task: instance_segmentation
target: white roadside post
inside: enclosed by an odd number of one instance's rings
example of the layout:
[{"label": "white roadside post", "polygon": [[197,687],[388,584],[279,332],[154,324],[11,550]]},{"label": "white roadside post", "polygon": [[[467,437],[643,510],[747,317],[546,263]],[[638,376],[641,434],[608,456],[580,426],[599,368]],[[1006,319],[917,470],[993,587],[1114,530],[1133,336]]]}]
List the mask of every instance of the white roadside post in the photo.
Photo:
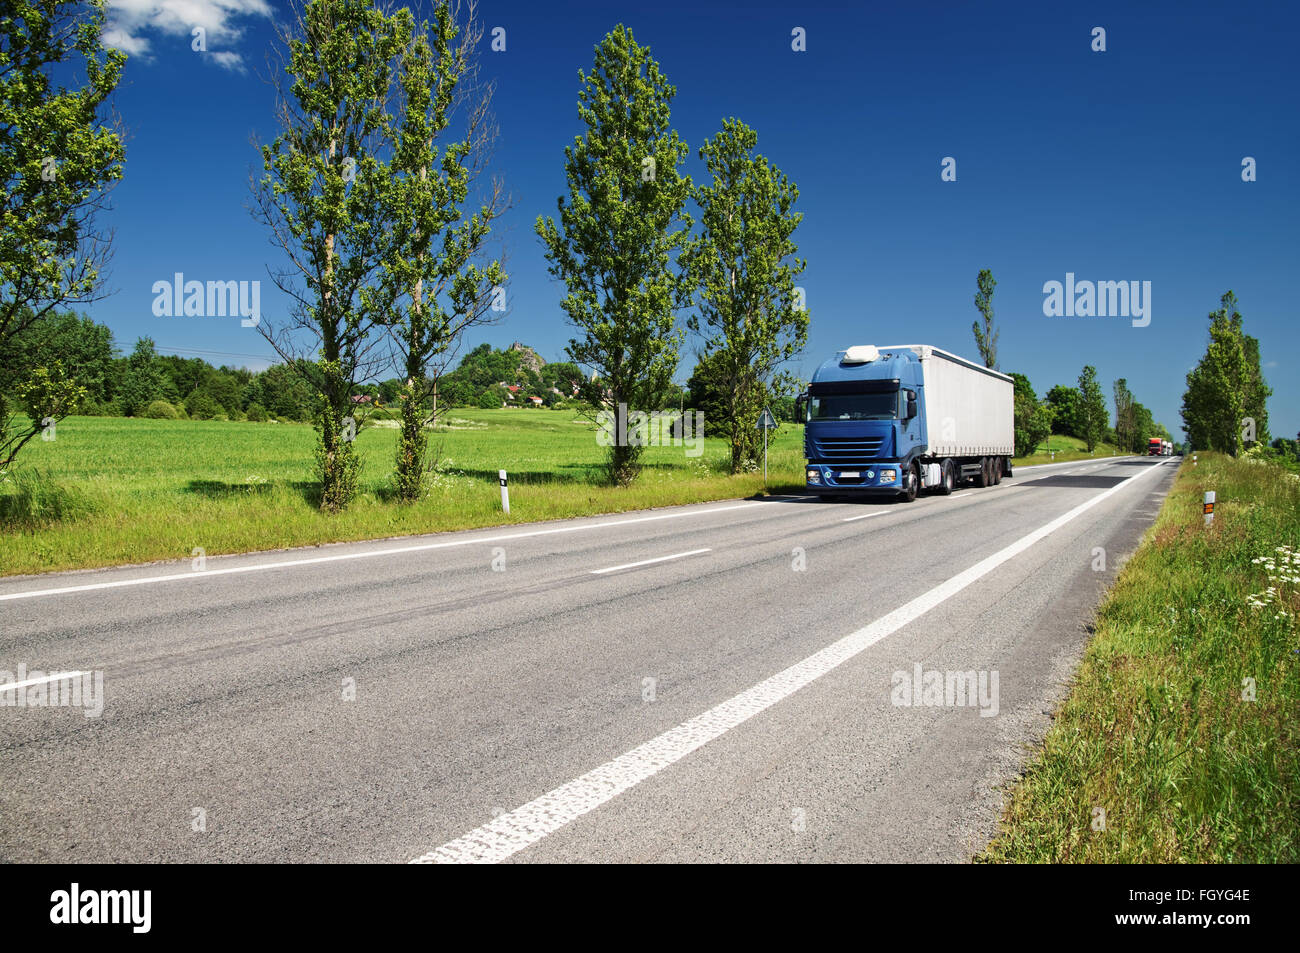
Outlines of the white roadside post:
[{"label": "white roadside post", "polygon": [[1197,464],[1197,457],[1194,453],[1193,456],[1193,466],[1195,467]]},{"label": "white roadside post", "polygon": [[1205,491],[1203,502],[1204,522],[1207,527],[1212,524],[1214,517],[1214,510],[1216,499],[1216,491]]},{"label": "white roadside post", "polygon": [[756,423],[756,427],[762,430],[763,434],[764,448],[764,464],[763,471],[764,483],[766,486],[767,478],[767,434],[769,429],[775,428],[777,424],[769,409],[765,408]]},{"label": "white roadside post", "polygon": [[498,470],[503,511],[508,515],[510,511],[507,480],[507,473],[504,469]]}]

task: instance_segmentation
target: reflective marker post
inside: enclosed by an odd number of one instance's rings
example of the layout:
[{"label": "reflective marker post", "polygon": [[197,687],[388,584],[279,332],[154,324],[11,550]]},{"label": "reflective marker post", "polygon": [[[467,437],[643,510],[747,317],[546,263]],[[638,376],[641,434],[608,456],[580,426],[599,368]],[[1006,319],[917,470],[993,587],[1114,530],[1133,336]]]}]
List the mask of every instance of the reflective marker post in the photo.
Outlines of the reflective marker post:
[{"label": "reflective marker post", "polygon": [[504,469],[498,470],[501,491],[501,495],[503,511],[508,515],[510,511],[507,480],[507,473]]},{"label": "reflective marker post", "polygon": [[1212,524],[1214,517],[1214,510],[1216,499],[1216,491],[1205,491],[1203,503],[1204,522],[1207,527]]},{"label": "reflective marker post", "polygon": [[767,478],[767,431],[776,427],[777,423],[768,409],[765,407],[755,426],[763,431],[764,447],[764,483],[766,486]]}]

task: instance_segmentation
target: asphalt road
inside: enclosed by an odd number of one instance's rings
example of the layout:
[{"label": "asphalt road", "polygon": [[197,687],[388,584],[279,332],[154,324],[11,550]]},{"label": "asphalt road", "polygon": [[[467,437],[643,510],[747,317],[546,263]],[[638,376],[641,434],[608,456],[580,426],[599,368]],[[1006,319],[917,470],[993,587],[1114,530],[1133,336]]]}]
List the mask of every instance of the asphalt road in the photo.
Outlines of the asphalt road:
[{"label": "asphalt road", "polygon": [[[206,560],[200,571],[184,563],[0,580],[0,673],[102,672],[104,706],[98,718],[70,705],[14,705],[20,689],[1,692],[0,859],[7,861],[191,862],[272,861],[965,861],[994,831],[1003,787],[1025,762],[1025,745],[1040,737],[1087,638],[1087,624],[1106,585],[1152,521],[1176,469],[1170,460],[1130,458],[1022,469],[996,487],[901,503],[824,503],[811,499],[739,500],[613,516]],[[984,673],[984,697],[902,696],[929,673]]]}]

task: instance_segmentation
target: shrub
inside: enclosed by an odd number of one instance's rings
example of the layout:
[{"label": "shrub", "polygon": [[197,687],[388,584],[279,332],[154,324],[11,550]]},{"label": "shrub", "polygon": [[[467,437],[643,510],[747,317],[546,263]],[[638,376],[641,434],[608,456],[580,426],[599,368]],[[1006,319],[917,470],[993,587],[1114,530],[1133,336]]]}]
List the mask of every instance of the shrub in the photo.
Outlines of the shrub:
[{"label": "shrub", "polygon": [[477,406],[482,409],[493,409],[501,407],[502,401],[498,395],[489,390],[480,395],[477,401]]},{"label": "shrub", "polygon": [[264,422],[267,418],[267,413],[264,407],[257,402],[249,403],[246,413],[247,420],[253,422]]},{"label": "shrub", "polygon": [[155,400],[148,405],[142,416],[146,418],[157,419],[179,419],[179,414],[176,408],[169,402],[162,400]]},{"label": "shrub", "polygon": [[199,391],[194,391],[185,401],[186,409],[191,419],[210,419],[223,412],[222,408],[209,394]]}]

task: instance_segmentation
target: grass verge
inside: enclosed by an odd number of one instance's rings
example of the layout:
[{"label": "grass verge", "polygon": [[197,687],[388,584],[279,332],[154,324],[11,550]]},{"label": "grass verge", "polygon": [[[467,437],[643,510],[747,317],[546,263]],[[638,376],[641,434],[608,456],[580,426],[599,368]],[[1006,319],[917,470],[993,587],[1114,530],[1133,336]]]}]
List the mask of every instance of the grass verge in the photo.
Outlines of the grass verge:
[{"label": "grass verge", "polygon": [[[977,860],[993,862],[1216,863],[1297,862],[1300,850],[1300,645],[1295,615],[1300,605],[1300,535],[1300,479],[1271,464],[1200,453],[1198,467],[1185,462],[1153,528],[1104,601],[1075,683],[1034,761],[1011,794],[996,839]],[[1205,528],[1201,513],[1202,492],[1213,489],[1219,498],[1214,524]]]}]

